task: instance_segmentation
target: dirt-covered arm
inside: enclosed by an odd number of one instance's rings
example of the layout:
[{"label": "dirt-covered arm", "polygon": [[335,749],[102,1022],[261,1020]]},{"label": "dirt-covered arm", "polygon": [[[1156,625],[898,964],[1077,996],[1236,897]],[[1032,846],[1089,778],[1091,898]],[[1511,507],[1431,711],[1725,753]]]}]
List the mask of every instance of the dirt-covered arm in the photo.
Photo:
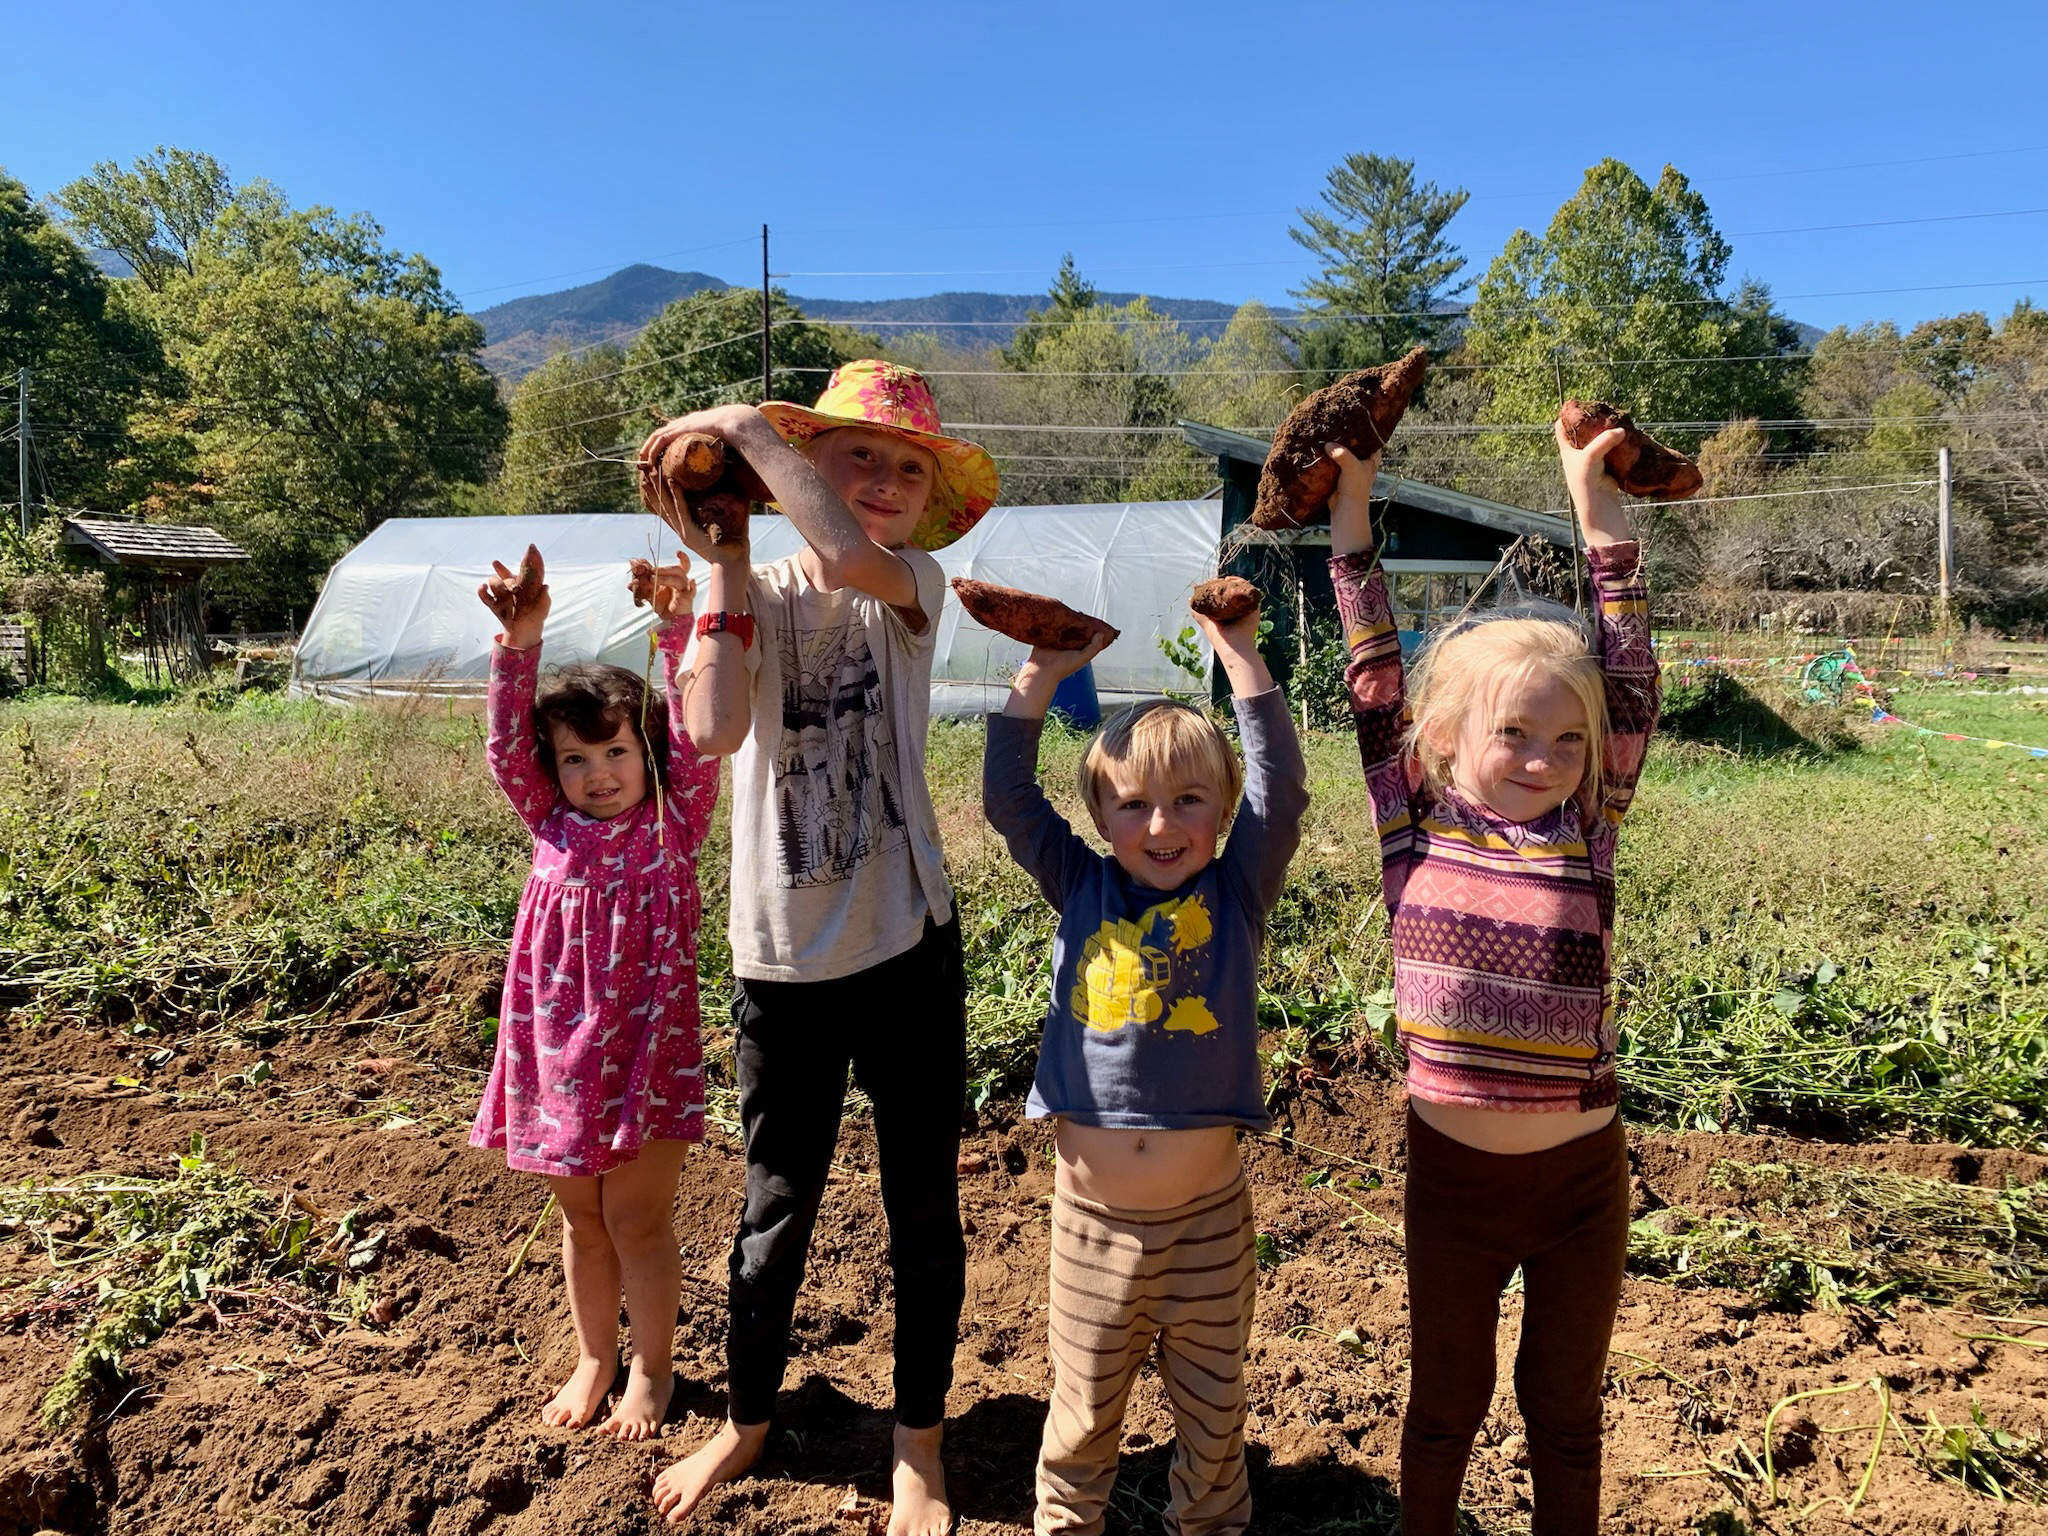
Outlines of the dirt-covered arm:
[{"label": "dirt-covered arm", "polygon": [[538,832],[560,798],[559,788],[541,764],[534,734],[533,710],[541,652],[539,644],[519,650],[499,642],[492,649],[487,700],[486,757],[492,776],[530,830]]}]

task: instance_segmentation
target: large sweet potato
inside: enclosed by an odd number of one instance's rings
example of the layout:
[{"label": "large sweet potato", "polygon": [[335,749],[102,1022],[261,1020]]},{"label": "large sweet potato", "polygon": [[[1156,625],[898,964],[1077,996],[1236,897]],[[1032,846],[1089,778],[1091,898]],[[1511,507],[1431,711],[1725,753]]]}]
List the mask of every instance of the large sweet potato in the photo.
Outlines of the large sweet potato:
[{"label": "large sweet potato", "polygon": [[686,433],[668,444],[658,470],[685,502],[693,519],[718,544],[739,542],[745,537],[752,503],[772,500],[771,494],[742,456],[728,453],[722,440],[708,434]]},{"label": "large sweet potato", "polygon": [[1624,439],[1606,454],[1605,466],[1624,492],[1653,500],[1678,500],[1692,496],[1702,487],[1702,474],[1690,459],[1655,441],[1637,427],[1629,413],[1604,402],[1584,403],[1572,398],[1563,405],[1559,416],[1565,435],[1575,448],[1583,448],[1603,432],[1618,426],[1625,431]]},{"label": "large sweet potato", "polygon": [[1297,529],[1322,516],[1337,482],[1338,466],[1324,454],[1324,444],[1335,443],[1365,457],[1387,444],[1427,371],[1427,352],[1418,346],[1392,363],[1351,374],[1299,401],[1277,430],[1260,479],[1252,520],[1261,529]]},{"label": "large sweet potato", "polygon": [[1237,576],[1226,576],[1201,583],[1195,588],[1190,601],[1190,608],[1196,613],[1220,625],[1235,623],[1256,610],[1259,605],[1259,592],[1248,580]]},{"label": "large sweet potato", "polygon": [[1107,629],[1113,640],[1120,631],[1053,598],[965,578],[954,578],[950,584],[965,610],[983,626],[1028,645],[1067,650],[1086,649],[1099,629]]}]

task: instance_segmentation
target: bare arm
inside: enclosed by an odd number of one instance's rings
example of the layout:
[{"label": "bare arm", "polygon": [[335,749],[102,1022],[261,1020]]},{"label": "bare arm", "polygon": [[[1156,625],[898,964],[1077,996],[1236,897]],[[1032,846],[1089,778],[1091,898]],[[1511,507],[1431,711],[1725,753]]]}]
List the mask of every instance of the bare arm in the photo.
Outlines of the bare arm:
[{"label": "bare arm", "polygon": [[1574,448],[1566,437],[1561,416],[1554,428],[1563,473],[1586,545],[1591,549],[1634,540],[1634,533],[1617,483],[1605,467],[1606,454],[1621,441],[1626,433],[1620,428],[1613,428],[1594,438],[1584,449]]},{"label": "bare arm", "polygon": [[[739,634],[729,631],[701,635],[687,688],[681,724],[698,752],[710,757],[729,757],[743,744],[751,727],[752,677],[746,664],[746,646]],[[708,563],[703,583],[707,612],[750,614],[750,544],[745,540],[718,545],[695,523],[682,499],[659,473],[640,474],[642,501],[676,531],[689,549]],[[667,618],[660,600],[656,602],[657,612]]]},{"label": "bare arm", "polygon": [[[751,406],[730,406],[677,418],[654,430],[641,449],[641,463],[657,462],[670,441],[687,432],[706,432],[718,437],[741,453],[820,560],[828,586],[851,586],[908,613],[921,613],[915,576],[896,554],[874,542],[816,469],[781,438],[767,418]],[[927,624],[937,615],[922,615]]]}]

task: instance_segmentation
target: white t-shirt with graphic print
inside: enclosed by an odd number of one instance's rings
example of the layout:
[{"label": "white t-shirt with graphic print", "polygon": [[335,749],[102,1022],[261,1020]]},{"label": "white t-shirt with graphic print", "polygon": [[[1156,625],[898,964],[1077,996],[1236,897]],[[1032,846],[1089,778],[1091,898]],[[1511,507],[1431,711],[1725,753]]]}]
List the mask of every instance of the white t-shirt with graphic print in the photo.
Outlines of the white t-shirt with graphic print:
[{"label": "white t-shirt with graphic print", "polygon": [[936,631],[945,591],[944,573],[929,552],[909,547],[897,552],[914,575],[925,624],[916,634],[893,607],[852,587],[821,593],[804,575],[798,554],[753,569],[749,588],[757,638],[746,654],[754,682],[750,735],[733,757],[732,874],[729,932],[735,975],[764,981],[821,981],[853,974],[909,950],[920,940],[927,914],[942,924],[952,917],[952,898],[924,767]]}]

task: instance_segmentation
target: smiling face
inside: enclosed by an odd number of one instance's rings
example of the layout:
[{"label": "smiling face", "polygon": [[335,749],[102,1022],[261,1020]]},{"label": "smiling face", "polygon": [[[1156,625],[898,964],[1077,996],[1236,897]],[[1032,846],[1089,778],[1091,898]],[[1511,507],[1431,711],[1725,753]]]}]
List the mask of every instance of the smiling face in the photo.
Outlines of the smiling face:
[{"label": "smiling face", "polygon": [[891,433],[867,427],[851,426],[823,432],[806,446],[805,453],[876,544],[896,549],[909,543],[923,517],[936,479],[937,459],[929,451]]},{"label": "smiling face", "polygon": [[1214,859],[1226,812],[1222,792],[1203,775],[1163,772],[1143,774],[1127,763],[1104,762],[1101,766],[1091,809],[1097,829],[1108,842],[1119,865],[1138,883],[1163,891],[1173,889],[1200,873]]},{"label": "smiling face", "polygon": [[637,807],[648,791],[648,768],[645,749],[628,718],[603,743],[584,742],[567,724],[557,721],[550,728],[555,777],[571,807],[584,815],[604,821]]},{"label": "smiling face", "polygon": [[1529,822],[1555,809],[1579,790],[1586,776],[1592,731],[1585,702],[1562,678],[1538,671],[1502,689],[1492,708],[1473,711],[1460,726],[1453,740],[1442,744],[1452,785],[1463,796],[1511,822]]}]

